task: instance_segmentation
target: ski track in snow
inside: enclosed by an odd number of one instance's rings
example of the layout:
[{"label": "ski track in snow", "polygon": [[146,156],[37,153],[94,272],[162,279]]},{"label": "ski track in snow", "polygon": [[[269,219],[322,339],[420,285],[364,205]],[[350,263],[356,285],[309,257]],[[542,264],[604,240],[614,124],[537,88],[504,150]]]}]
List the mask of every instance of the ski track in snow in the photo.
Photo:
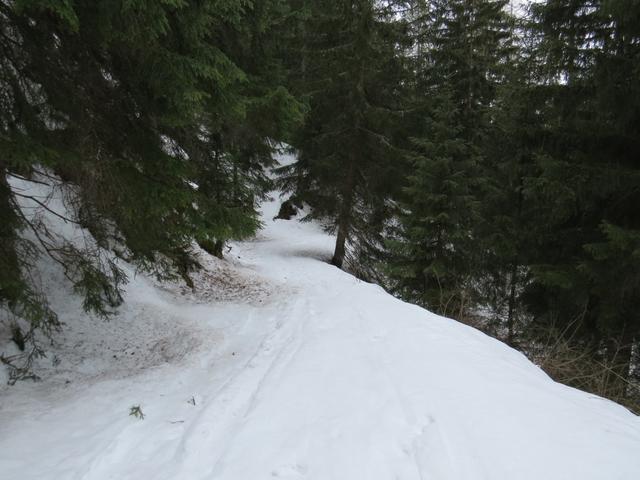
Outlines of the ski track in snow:
[{"label": "ski track in snow", "polygon": [[[84,479],[233,480],[290,479],[337,480],[637,480],[640,476],[640,419],[614,403],[555,383],[519,353],[473,329],[392,298],[379,287],[364,283],[322,261],[331,255],[332,240],[317,225],[273,219],[280,204],[276,199],[263,205],[265,228],[254,241],[235,244],[224,266],[209,261],[211,285],[193,294],[181,288],[159,286],[143,277],[132,278],[126,305],[108,332],[126,328],[128,321],[141,325],[136,331],[150,346],[136,350],[141,367],[125,375],[134,355],[125,358],[124,368],[110,368],[105,356],[95,365],[81,356],[63,372],[36,384],[24,383],[0,391],[0,478],[32,480]],[[90,335],[81,325],[89,320],[72,312],[80,305],[75,299],[69,306],[69,341]],[[130,407],[139,403],[147,417],[141,421],[127,415]],[[72,348],[61,348],[60,355],[74,358]],[[119,335],[105,336],[103,344],[119,341]],[[215,279],[235,274],[239,278],[218,283]],[[92,344],[89,337],[82,344],[87,352]]]}]

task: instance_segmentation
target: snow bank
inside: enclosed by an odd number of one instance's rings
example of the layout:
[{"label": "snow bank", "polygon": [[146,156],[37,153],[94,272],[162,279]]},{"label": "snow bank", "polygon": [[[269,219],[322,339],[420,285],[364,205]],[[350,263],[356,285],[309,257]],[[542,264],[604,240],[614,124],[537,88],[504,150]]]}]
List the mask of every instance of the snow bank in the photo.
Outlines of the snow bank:
[{"label": "snow bank", "polygon": [[[281,203],[275,199],[262,207],[266,227],[254,241],[234,245],[226,263],[211,259],[195,294],[176,284],[162,287],[139,275],[128,286],[127,303],[110,323],[101,323],[80,314],[75,300],[57,283],[55,295],[67,299],[68,328],[58,340],[61,370],[37,384],[22,383],[0,393],[0,473],[7,479],[233,479],[304,478],[320,480],[434,479],[439,480],[640,479],[640,419],[612,402],[553,382],[519,353],[473,329],[395,299],[376,286],[364,283],[322,261],[331,255],[332,240],[315,225],[273,219]],[[140,405],[146,417],[141,421],[127,414],[132,405]]]}]

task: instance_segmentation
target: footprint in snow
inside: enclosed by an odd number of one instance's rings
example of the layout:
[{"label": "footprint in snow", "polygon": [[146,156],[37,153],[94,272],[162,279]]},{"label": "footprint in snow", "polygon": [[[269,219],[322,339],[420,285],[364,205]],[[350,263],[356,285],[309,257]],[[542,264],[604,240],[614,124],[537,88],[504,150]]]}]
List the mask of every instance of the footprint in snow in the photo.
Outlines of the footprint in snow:
[{"label": "footprint in snow", "polygon": [[287,478],[303,476],[307,473],[307,467],[304,465],[296,464],[294,465],[284,465],[277,468],[271,472],[271,477],[283,478]]}]

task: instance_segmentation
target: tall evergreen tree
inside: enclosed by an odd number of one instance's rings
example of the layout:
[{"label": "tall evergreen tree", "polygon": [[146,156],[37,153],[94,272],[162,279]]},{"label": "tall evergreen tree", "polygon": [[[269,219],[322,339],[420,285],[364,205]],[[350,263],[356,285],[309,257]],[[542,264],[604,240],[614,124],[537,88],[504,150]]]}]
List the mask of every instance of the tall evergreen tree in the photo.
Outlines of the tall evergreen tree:
[{"label": "tall evergreen tree", "polygon": [[539,175],[529,183],[537,206],[538,244],[532,264],[534,281],[527,289],[527,303],[538,322],[557,322],[575,340],[591,345],[595,354],[606,352],[609,362],[616,364],[618,378],[627,379],[633,346],[638,339],[640,323],[635,307],[639,298],[638,234],[640,227],[637,206],[640,202],[640,172],[637,160],[640,150],[640,88],[635,80],[640,70],[640,6],[634,1],[586,1],[550,0],[534,8],[534,30],[541,37],[540,54],[546,68],[544,85],[545,97],[539,108],[546,118],[543,143],[537,156]]},{"label": "tall evergreen tree", "polygon": [[307,202],[313,209],[312,216],[328,218],[332,229],[338,233],[332,263],[342,268],[350,244],[363,246],[374,242],[371,238],[382,229],[386,215],[388,192],[393,189],[397,173],[397,150],[392,143],[396,127],[392,121],[400,115],[403,72],[403,59],[398,53],[406,42],[404,23],[394,14],[397,4],[362,0],[352,2],[325,0],[310,4],[311,14],[304,30],[308,62],[304,66],[308,84],[309,106],[305,124],[293,144],[299,152],[299,161],[285,172],[283,183],[299,201]]},{"label": "tall evergreen tree", "polygon": [[496,86],[502,81],[504,64],[508,56],[508,27],[503,1],[477,0],[441,0],[433,2],[418,2],[413,26],[417,38],[416,59],[416,84],[413,142],[415,174],[411,174],[402,204],[403,211],[398,238],[391,242],[391,288],[400,291],[405,298],[418,301],[439,312],[460,317],[471,304],[471,296],[478,279],[482,246],[476,237],[479,215],[478,203],[482,198],[485,180],[489,133],[494,128],[490,108],[495,98]]},{"label": "tall evergreen tree", "polygon": [[468,145],[461,135],[462,128],[456,123],[457,110],[448,93],[443,89],[436,98],[431,99],[430,108],[422,129],[423,138],[413,140],[414,153],[412,159],[413,172],[408,178],[408,184],[404,191],[405,200],[400,203],[401,212],[395,240],[388,241],[391,255],[389,273],[392,280],[391,288],[403,297],[440,313],[459,317],[470,301],[467,294],[470,277],[470,265],[473,260],[473,240],[469,229],[475,220],[476,206],[469,177],[473,164]]},{"label": "tall evergreen tree", "polygon": [[532,234],[534,202],[527,189],[529,180],[538,173],[535,159],[544,134],[543,129],[544,119],[540,111],[540,102],[544,95],[540,86],[541,80],[539,59],[536,54],[536,39],[528,33],[526,19],[510,16],[508,20],[511,33],[500,81],[496,86],[495,96],[491,105],[491,128],[488,133],[482,174],[487,180],[483,193],[477,234],[482,250],[481,276],[478,289],[483,310],[491,314],[490,324],[492,331],[512,345],[516,345],[518,333],[522,331],[526,315],[520,298],[524,288],[530,280],[530,270],[527,266],[534,243]]}]

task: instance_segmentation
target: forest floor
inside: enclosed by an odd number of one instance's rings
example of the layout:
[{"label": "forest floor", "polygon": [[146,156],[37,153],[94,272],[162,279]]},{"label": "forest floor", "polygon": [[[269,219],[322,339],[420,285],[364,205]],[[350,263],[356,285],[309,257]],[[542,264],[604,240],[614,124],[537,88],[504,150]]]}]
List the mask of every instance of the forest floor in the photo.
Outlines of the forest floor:
[{"label": "forest floor", "polygon": [[[177,283],[161,284],[130,269],[125,303],[108,322],[82,314],[80,303],[54,267],[44,269],[42,279],[65,325],[38,366],[43,379],[0,389],[0,477],[15,480],[182,479],[257,480],[275,478],[330,480],[426,479],[443,480],[572,480],[637,480],[640,476],[640,418],[613,402],[555,383],[523,355],[476,330],[393,298],[377,286],[362,282],[328,264],[333,239],[316,224],[273,219],[281,203],[276,195],[262,206],[264,228],[253,241],[232,244],[224,262],[200,252],[203,270],[195,276],[195,291]],[[139,406],[145,419],[129,415],[134,406]],[[0,353],[12,347],[0,344]]]}]

